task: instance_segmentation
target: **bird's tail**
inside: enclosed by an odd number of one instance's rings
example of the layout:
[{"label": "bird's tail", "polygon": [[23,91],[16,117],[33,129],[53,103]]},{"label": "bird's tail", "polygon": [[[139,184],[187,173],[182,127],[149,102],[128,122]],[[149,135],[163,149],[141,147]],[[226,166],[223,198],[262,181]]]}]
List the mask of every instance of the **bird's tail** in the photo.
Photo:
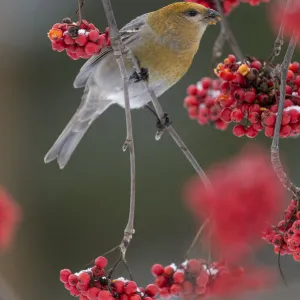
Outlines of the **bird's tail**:
[{"label": "bird's tail", "polygon": [[60,168],[63,169],[68,162],[70,158],[76,147],[88,129],[95,119],[109,107],[112,103],[111,101],[103,100],[95,102],[91,97],[90,93],[88,91],[84,96],[83,100],[79,108],[65,128],[54,144],[51,148],[46,155],[44,159],[45,163],[48,163],[56,159],[58,163]]}]

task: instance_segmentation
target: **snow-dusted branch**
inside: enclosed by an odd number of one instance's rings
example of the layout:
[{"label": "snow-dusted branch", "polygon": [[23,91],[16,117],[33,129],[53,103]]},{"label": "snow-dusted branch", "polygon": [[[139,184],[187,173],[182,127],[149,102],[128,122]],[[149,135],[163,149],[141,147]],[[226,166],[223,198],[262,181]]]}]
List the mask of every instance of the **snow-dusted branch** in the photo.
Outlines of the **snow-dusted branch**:
[{"label": "snow-dusted branch", "polygon": [[130,199],[130,205],[128,221],[127,225],[124,232],[124,236],[120,246],[123,261],[125,261],[125,254],[134,233],[134,224],[135,202],[135,154],[133,136],[131,115],[130,106],[130,100],[128,88],[129,76],[127,71],[125,65],[124,59],[126,50],[124,45],[121,40],[120,32],[119,32],[112,8],[110,0],[102,0],[103,6],[110,30],[110,37],[111,43],[117,63],[118,63],[123,80],[123,89],[124,93],[125,109],[126,123],[127,133],[126,140],[123,146],[124,151],[128,148],[130,155],[130,174],[131,178]]}]

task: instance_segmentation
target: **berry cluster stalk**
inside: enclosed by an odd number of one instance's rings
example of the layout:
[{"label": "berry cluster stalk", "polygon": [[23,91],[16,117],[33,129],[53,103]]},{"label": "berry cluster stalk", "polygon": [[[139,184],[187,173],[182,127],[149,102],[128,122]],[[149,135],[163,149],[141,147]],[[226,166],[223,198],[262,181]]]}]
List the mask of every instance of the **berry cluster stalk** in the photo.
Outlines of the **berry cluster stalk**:
[{"label": "berry cluster stalk", "polygon": [[110,35],[111,43],[117,63],[118,63],[123,81],[123,86],[125,106],[126,126],[127,130],[127,134],[125,142],[123,146],[124,151],[128,148],[130,155],[130,173],[131,177],[130,200],[130,206],[128,222],[124,232],[124,236],[122,241],[120,245],[120,249],[122,254],[122,259],[125,263],[125,254],[134,233],[134,223],[135,201],[135,154],[133,137],[131,116],[129,94],[128,90],[128,86],[129,76],[125,66],[124,58],[125,52],[125,47],[121,40],[121,37],[117,25],[113,12],[110,0],[102,0],[102,2],[110,30]]},{"label": "berry cluster stalk", "polygon": [[221,5],[220,0],[215,0],[215,3],[218,11],[221,16],[221,31],[215,43],[213,50],[213,56],[216,57],[220,57],[222,53],[222,49],[224,45],[225,40],[227,39],[230,46],[234,54],[240,62],[241,61],[242,61],[244,57],[242,52],[236,40],[234,35],[231,30],[227,20],[223,12],[222,6]]},{"label": "berry cluster stalk", "polygon": [[274,135],[271,147],[271,160],[275,171],[278,177],[284,186],[286,188],[293,193],[295,197],[299,198],[300,189],[295,186],[290,180],[287,175],[283,170],[283,167],[280,160],[279,145],[279,138],[283,112],[284,108],[284,104],[286,93],[286,86],[287,74],[290,63],[299,37],[294,35],[291,39],[286,53],[283,61],[281,65],[280,93],[280,97],[278,111],[277,115],[276,120]]},{"label": "berry cluster stalk", "polygon": [[281,51],[282,46],[284,43],[283,35],[284,33],[284,23],[286,15],[286,13],[292,1],[293,0],[287,0],[283,17],[278,34],[278,35],[274,43],[273,51],[272,52],[269,59],[269,61],[271,64],[275,57],[279,56]]},{"label": "berry cluster stalk", "polygon": [[78,11],[77,9],[78,19],[78,20],[81,25],[82,19],[82,6],[84,5],[84,1],[82,0],[78,0]]}]

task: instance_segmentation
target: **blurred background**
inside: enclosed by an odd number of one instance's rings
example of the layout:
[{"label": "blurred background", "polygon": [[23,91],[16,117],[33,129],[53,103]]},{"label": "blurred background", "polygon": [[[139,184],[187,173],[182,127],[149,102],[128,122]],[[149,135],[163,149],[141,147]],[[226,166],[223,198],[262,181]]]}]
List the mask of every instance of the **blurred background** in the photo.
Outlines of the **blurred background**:
[{"label": "blurred background", "polygon": [[[72,83],[84,60],[72,61],[63,53],[53,52],[47,34],[52,25],[67,16],[73,16],[77,7],[77,1],[1,0],[0,19],[0,83],[1,89],[0,108],[0,181],[21,205],[23,212],[23,219],[14,243],[9,252],[0,256],[0,272],[23,300],[42,299],[71,299],[58,279],[60,269],[69,268],[74,271],[80,270],[94,258],[120,243],[127,220],[129,197],[129,155],[121,150],[125,135],[125,124],[124,111],[116,106],[109,108],[94,124],[83,139],[66,168],[62,172],[56,163],[45,165],[42,158],[61,132],[79,105],[82,91],[73,89]],[[193,170],[167,133],[159,143],[154,140],[156,119],[144,109],[132,112],[136,147],[137,179],[136,234],[128,251],[127,258],[134,277],[142,286],[151,280],[150,268],[153,263],[167,264],[182,257],[197,229],[181,198],[182,185],[191,177],[195,175]],[[220,26],[213,26],[208,31],[201,43],[200,50],[189,73],[174,87],[161,97],[161,104],[172,118],[174,126],[204,169],[233,155],[250,140],[246,138],[237,138],[229,131],[221,132],[209,126],[199,126],[196,121],[189,120],[183,104],[187,86],[210,73],[211,50]],[[231,26],[244,53],[266,59],[270,53],[275,36],[269,27],[265,5],[254,7],[243,4],[230,15]],[[248,299],[293,299],[299,296],[299,266],[290,257],[282,260],[282,267],[290,288],[279,285],[277,290],[260,295],[250,295]],[[119,26],[146,12],[154,10],[172,2],[159,0],[144,1],[138,0],[113,0],[113,5]],[[292,178],[296,183],[300,183],[299,139],[281,140],[281,152]],[[83,16],[103,30],[107,27],[100,1],[87,0]],[[277,260],[270,245],[257,256],[260,263],[276,266]],[[270,148],[270,140],[261,135],[253,141]],[[121,267],[116,275],[127,275]],[[229,53],[227,47],[223,54]]]}]

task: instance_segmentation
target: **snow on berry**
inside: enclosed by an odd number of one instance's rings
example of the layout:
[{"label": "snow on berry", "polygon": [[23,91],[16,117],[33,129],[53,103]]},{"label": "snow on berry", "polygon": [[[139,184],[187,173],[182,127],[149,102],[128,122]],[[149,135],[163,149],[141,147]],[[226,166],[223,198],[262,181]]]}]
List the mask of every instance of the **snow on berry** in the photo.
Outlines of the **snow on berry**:
[{"label": "snow on berry", "polygon": [[210,263],[202,259],[191,259],[176,265],[166,266],[164,269],[172,268],[174,271],[172,275],[164,273],[157,275],[153,274],[155,278],[154,285],[158,287],[159,298],[164,299],[168,299],[172,297],[178,297],[189,300],[192,299],[199,299],[204,300],[216,296],[235,296],[248,290],[265,288],[265,287],[270,285],[272,281],[268,271],[259,268],[255,269],[236,267],[231,266],[223,261]]},{"label": "snow on berry", "polygon": [[73,274],[69,269],[63,269],[60,273],[60,280],[72,296],[76,297],[80,296],[80,299],[97,300],[112,300],[116,299],[125,300],[151,300],[157,297],[159,291],[158,287],[153,284],[148,285],[145,289],[137,287],[136,282],[122,278],[112,279],[107,277],[105,269],[108,262],[106,258],[102,256],[95,259],[95,263],[93,267]]},{"label": "snow on berry", "polygon": [[53,25],[51,30],[48,32],[48,36],[52,44],[52,48],[54,51],[61,52],[65,50],[67,54],[71,59],[76,60],[80,58],[87,59],[94,55],[101,53],[102,48],[110,45],[109,35],[108,28],[105,33],[101,33],[92,23],[88,23],[85,19],[80,24],[79,20],[77,23],[72,22],[69,18],[65,18],[61,23],[57,23]]},{"label": "snow on berry", "polygon": [[205,244],[211,244],[213,253],[222,257],[231,262],[240,262],[252,251],[251,247],[259,246],[261,239],[261,234],[271,220],[277,220],[284,202],[284,189],[280,183],[271,165],[269,158],[269,154],[264,152],[261,148],[255,147],[249,145],[238,156],[212,168],[208,174],[214,189],[207,189],[198,177],[186,185],[186,197],[187,203],[199,224],[208,217],[210,221],[204,236]]},{"label": "snow on berry", "polygon": [[262,237],[265,241],[274,246],[274,252],[279,255],[292,255],[295,261],[300,261],[300,203],[293,199],[290,203],[286,209],[283,214],[283,219],[279,221],[277,225],[272,225],[263,233]]},{"label": "snow on berry", "polygon": [[[210,124],[214,124],[217,129],[225,130],[229,123],[238,123],[233,129],[233,134],[238,137],[245,136],[252,138],[256,137],[262,130],[267,137],[273,137],[278,107],[279,91],[275,87],[271,74],[272,68],[264,62],[250,57],[238,63],[233,55],[229,55],[226,59],[216,67],[215,73],[220,79],[213,79],[206,77],[202,78],[197,84],[189,86],[187,90],[187,96],[184,100],[184,104],[191,119],[197,119],[200,125]],[[298,61],[289,65],[289,71],[287,81],[287,92],[285,102],[280,133],[280,137],[285,138],[298,136],[300,133],[300,70]]]}]

